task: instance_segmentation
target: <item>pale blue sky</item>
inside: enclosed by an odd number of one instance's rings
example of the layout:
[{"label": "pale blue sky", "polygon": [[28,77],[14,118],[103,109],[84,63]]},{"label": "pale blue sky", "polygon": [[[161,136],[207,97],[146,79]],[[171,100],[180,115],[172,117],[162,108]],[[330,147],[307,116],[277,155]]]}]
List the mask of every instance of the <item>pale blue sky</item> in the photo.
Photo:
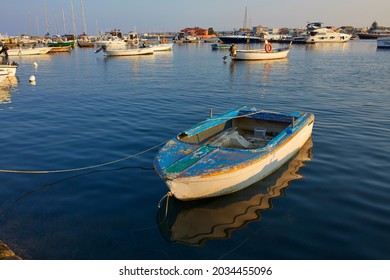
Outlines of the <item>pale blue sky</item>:
[{"label": "pale blue sky", "polygon": [[[307,21],[319,21],[327,25],[337,26],[350,25],[357,27],[369,27],[375,19],[382,26],[390,26],[390,0],[328,0],[324,1],[302,0],[276,0],[272,1],[256,0],[147,0],[84,0],[88,35],[96,34],[98,30],[107,31],[114,28],[120,28],[124,33],[135,29],[138,32],[154,32],[161,31],[176,32],[183,28],[197,26],[205,28],[212,27],[216,30],[231,30],[242,27],[244,23],[245,6],[248,10],[247,23],[251,26],[263,25],[276,28],[285,27],[305,27]],[[28,34],[41,35],[46,33],[46,20],[44,10],[45,0],[11,0],[1,6],[0,25],[0,33],[9,35]],[[71,1],[73,2],[74,12],[76,19],[77,35],[83,31],[80,3],[81,0],[46,0],[50,34],[64,34],[63,8],[65,16],[65,26],[67,33],[73,34],[73,25],[71,9]]]}]

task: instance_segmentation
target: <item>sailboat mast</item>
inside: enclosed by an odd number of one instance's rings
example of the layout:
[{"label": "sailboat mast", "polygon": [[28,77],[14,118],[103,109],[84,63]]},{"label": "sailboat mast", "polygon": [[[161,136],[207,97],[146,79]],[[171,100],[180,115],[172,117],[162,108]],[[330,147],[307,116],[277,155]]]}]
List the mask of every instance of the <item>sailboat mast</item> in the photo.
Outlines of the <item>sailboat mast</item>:
[{"label": "sailboat mast", "polygon": [[62,7],[62,14],[63,24],[64,30],[64,34],[67,34],[66,26],[65,19],[64,9]]},{"label": "sailboat mast", "polygon": [[44,9],[46,21],[46,32],[48,36],[50,33],[49,23],[47,13],[47,4],[46,0],[44,2]]},{"label": "sailboat mast", "polygon": [[247,28],[247,7],[245,7],[245,15],[244,19],[243,30],[246,30]]},{"label": "sailboat mast", "polygon": [[87,29],[85,16],[84,5],[83,0],[80,0],[81,10],[82,16],[83,28],[83,32],[86,36],[87,32]]},{"label": "sailboat mast", "polygon": [[73,34],[75,39],[76,37],[76,32],[77,34],[76,27],[76,23],[74,13],[74,9],[73,2],[74,1],[70,0],[71,8],[72,15],[73,27]]},{"label": "sailboat mast", "polygon": [[40,35],[39,26],[38,16],[36,16],[36,22],[37,32],[37,36],[39,36]]}]

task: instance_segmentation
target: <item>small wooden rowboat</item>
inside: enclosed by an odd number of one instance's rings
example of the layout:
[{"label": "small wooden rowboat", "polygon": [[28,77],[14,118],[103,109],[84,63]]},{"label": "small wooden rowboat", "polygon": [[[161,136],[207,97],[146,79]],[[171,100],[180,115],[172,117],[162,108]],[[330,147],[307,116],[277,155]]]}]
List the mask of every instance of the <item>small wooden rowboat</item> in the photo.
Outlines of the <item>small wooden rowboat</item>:
[{"label": "small wooden rowboat", "polygon": [[232,60],[268,60],[281,59],[286,58],[291,48],[291,44],[290,43],[289,47],[272,49],[272,47],[270,44],[266,44],[265,48],[264,49],[242,50],[236,50],[236,55],[232,56]]},{"label": "small wooden rowboat", "polygon": [[160,207],[158,211],[157,221],[161,234],[169,241],[183,244],[199,246],[204,246],[205,242],[210,240],[231,238],[233,231],[244,228],[251,222],[262,219],[263,212],[273,207],[273,200],[285,195],[284,190],[291,186],[291,181],[303,178],[301,174],[300,170],[312,157],[312,149],[313,143],[310,137],[297,154],[279,169],[265,179],[259,181],[244,190],[240,191],[239,195],[226,196],[215,199],[198,200],[190,202],[173,199],[167,201],[165,207]]},{"label": "small wooden rowboat", "polygon": [[223,195],[235,192],[247,187],[272,173],[294,156],[311,136],[314,122],[314,115],[309,113],[280,113],[258,110],[244,106],[227,112],[218,117],[210,118],[190,129],[182,132],[165,144],[159,151],[154,160],[154,167],[156,171],[165,182],[173,195],[179,200],[192,200]]}]

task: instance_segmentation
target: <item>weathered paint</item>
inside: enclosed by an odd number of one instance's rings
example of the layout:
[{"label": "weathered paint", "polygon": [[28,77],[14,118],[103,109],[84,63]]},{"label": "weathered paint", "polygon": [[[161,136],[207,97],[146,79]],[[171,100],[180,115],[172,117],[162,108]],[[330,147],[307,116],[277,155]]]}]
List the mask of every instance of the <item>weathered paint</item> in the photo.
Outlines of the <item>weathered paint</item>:
[{"label": "weathered paint", "polygon": [[167,174],[176,173],[180,173],[182,172],[189,167],[193,165],[197,162],[202,158],[217,148],[213,147],[211,147],[205,145],[194,151],[183,158],[180,159],[171,165],[163,171]]},{"label": "weathered paint", "polygon": [[[255,149],[236,149],[207,145],[197,145],[183,142],[177,139],[173,139],[162,148],[155,158],[154,165],[157,172],[164,179],[171,190],[179,188],[185,194],[173,194],[180,199],[194,199],[198,197],[191,197],[191,186],[198,188],[196,196],[203,197],[213,196],[213,190],[208,189],[201,184],[209,184],[211,189],[219,179],[222,186],[217,186],[216,195],[222,194],[240,189],[244,183],[237,182],[231,183],[239,178],[249,184],[254,183],[256,178],[261,178],[255,173],[269,174],[282,163],[290,158],[306,141],[311,134],[314,116],[300,113],[282,114],[278,113],[262,112],[257,113],[255,108],[242,107],[228,112],[227,114],[231,119],[235,116],[246,116],[250,118],[258,118],[275,121],[290,123],[288,127],[281,132],[264,147]],[[226,121],[226,114],[206,121],[185,132],[193,135]],[[223,184],[233,184],[229,190],[223,190]],[[289,143],[296,140],[292,139],[300,139],[298,146]],[[302,130],[306,132],[303,140],[300,135]],[[245,178],[245,173],[252,174],[250,178]],[[276,155],[286,157],[275,159]],[[199,190],[204,187],[204,194]],[[188,198],[184,192],[189,192]],[[277,152],[283,149],[283,153]],[[304,127],[310,126],[309,130]]]}]

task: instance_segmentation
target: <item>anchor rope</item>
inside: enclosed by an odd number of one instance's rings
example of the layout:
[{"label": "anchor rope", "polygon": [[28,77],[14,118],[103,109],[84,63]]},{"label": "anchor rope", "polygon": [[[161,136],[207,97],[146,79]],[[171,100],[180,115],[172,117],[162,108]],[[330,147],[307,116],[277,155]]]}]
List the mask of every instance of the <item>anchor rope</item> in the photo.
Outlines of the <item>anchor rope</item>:
[{"label": "anchor rope", "polygon": [[164,142],[142,151],[135,154],[125,156],[125,157],[111,161],[95,165],[82,167],[69,169],[51,170],[10,170],[0,169],[0,173],[10,173],[29,174],[39,174],[60,173],[66,173],[85,170],[93,169],[109,165],[130,159],[140,155],[157,148],[161,146],[167,142],[165,140]]},{"label": "anchor rope", "polygon": [[[168,141],[164,141],[164,142],[140,152],[135,154],[129,155],[119,159],[95,165],[76,168],[67,169],[51,170],[24,170],[0,169],[0,173],[8,173],[29,174],[38,174],[61,173],[67,173],[86,170],[93,169],[109,165],[130,159],[131,158],[135,157],[157,148],[161,146]],[[215,117],[217,118],[211,118],[201,122],[201,123],[206,122],[211,120],[222,120],[227,119],[240,118],[250,116],[262,112],[272,112],[270,111],[261,110],[243,115],[232,117],[221,118]]]}]

